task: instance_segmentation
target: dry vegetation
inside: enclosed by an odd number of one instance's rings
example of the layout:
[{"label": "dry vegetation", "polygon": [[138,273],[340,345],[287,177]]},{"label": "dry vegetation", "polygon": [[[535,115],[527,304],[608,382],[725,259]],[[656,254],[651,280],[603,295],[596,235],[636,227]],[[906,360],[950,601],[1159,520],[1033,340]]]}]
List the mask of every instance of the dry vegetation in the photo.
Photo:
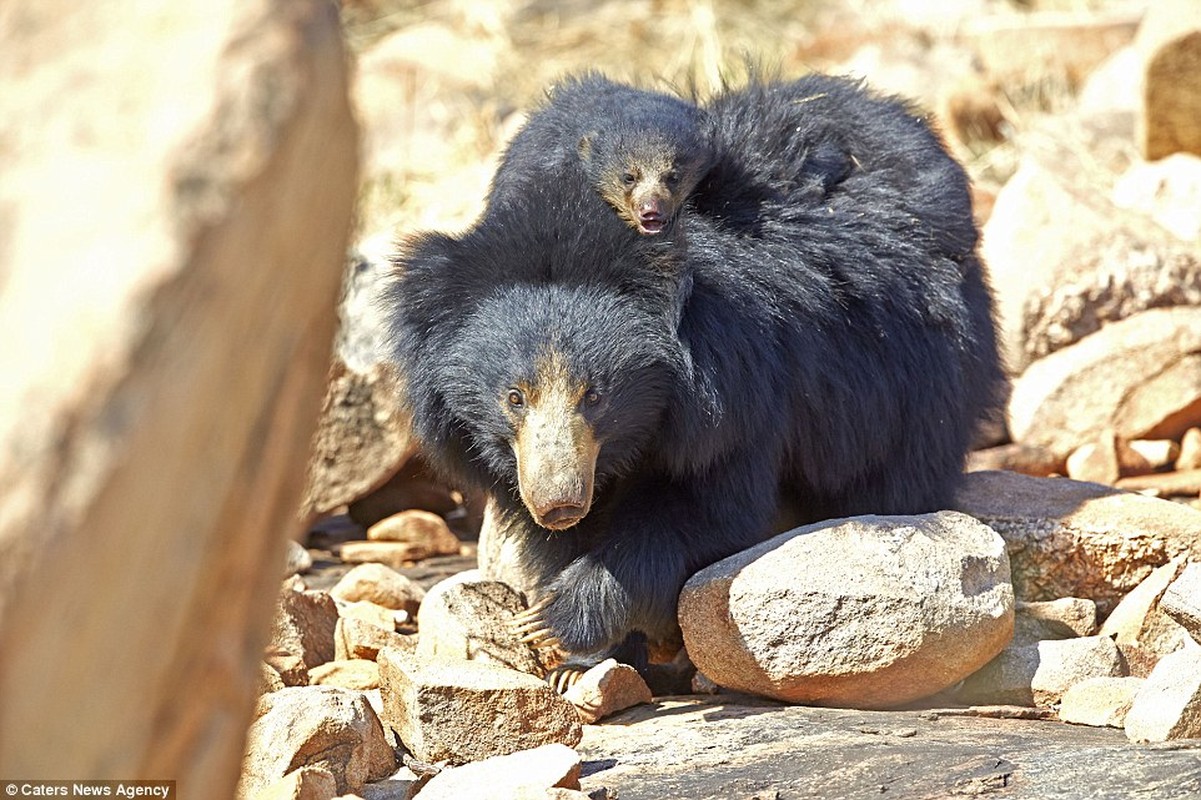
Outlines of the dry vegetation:
[{"label": "dry vegetation", "polygon": [[475,217],[499,148],[521,121],[521,114],[559,74],[591,68],[642,85],[705,95],[726,80],[738,81],[749,59],[789,77],[813,70],[856,72],[883,89],[912,96],[939,116],[951,142],[986,198],[1017,166],[1017,141],[1045,118],[1068,107],[1083,76],[1070,58],[1033,54],[1023,45],[999,69],[980,57],[981,24],[1017,24],[1042,11],[1086,17],[1136,13],[1141,4],[1111,0],[969,0],[957,4],[918,0],[497,0],[343,0],[346,35],[361,64],[357,98],[366,132],[367,159],[360,211],[360,234],[463,225]]}]

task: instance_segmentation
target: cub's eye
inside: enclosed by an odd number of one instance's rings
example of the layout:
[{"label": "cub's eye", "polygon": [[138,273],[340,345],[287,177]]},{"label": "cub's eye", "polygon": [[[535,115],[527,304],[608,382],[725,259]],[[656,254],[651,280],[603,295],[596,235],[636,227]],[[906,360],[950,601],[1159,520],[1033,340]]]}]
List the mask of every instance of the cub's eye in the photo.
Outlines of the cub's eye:
[{"label": "cub's eye", "polygon": [[679,173],[673,170],[666,172],[663,176],[663,180],[666,185],[673,186],[679,182]]},{"label": "cub's eye", "polygon": [[514,388],[509,390],[507,397],[507,401],[510,406],[514,408],[522,408],[525,404],[525,395],[518,389]]},{"label": "cub's eye", "polygon": [[584,403],[588,406],[595,406],[601,401],[601,395],[597,390],[589,388],[584,395]]},{"label": "cub's eye", "polygon": [[637,181],[637,176],[631,172],[626,172],[621,177],[622,184],[628,187],[632,187]]}]

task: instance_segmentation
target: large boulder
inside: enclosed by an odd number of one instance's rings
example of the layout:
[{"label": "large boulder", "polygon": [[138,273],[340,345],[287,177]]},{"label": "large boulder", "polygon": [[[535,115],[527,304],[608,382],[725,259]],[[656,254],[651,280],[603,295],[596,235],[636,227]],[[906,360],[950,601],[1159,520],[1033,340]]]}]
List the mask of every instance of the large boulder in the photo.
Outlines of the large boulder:
[{"label": "large boulder", "polygon": [[1049,355],[1030,366],[1013,384],[1008,410],[1009,427],[1014,438],[1064,454],[1110,430],[1125,439],[1179,438],[1186,430],[1201,423],[1201,308],[1181,307],[1148,310],[1110,324],[1070,346]]},{"label": "large boulder", "polygon": [[0,326],[7,340],[0,354],[0,757],[6,774],[37,778],[127,779],[134,775],[171,776],[195,798],[229,798],[234,790],[287,537],[301,533],[296,517],[306,459],[325,382],[335,324],[334,309],[357,185],[357,131],[347,98],[347,60],[335,7],[324,1],[220,3],[174,2],[76,4],[58,0],[15,0],[5,5],[0,35],[0,134],[4,152],[0,186]]},{"label": "large boulder", "polygon": [[944,512],[910,517],[858,517],[806,526],[776,537],[700,571],[687,582],[680,596],[679,615],[688,653],[699,670],[721,686],[793,702],[852,707],[892,707],[939,692],[983,666],[1005,646],[1012,635],[1014,601],[1003,540],[991,529],[963,514]]},{"label": "large boulder", "polygon": [[1193,0],[1159,0],[1148,5],[1148,10],[1136,38],[1135,47],[1140,56],[1142,71],[1142,103],[1137,116],[1139,140],[1144,156],[1151,161],[1178,152],[1190,152],[1201,156],[1201,83],[1198,79],[1198,66],[1201,62],[1201,17]]},{"label": "large boulder", "polygon": [[1107,614],[1121,598],[1157,568],[1183,552],[1201,556],[1201,511],[1181,504],[1063,478],[1039,478],[1004,472],[978,472],[968,474],[954,501],[955,508],[982,520],[1004,538],[1008,550],[1015,593],[1022,600],[1045,601],[1069,596],[1094,599],[1101,614]]}]

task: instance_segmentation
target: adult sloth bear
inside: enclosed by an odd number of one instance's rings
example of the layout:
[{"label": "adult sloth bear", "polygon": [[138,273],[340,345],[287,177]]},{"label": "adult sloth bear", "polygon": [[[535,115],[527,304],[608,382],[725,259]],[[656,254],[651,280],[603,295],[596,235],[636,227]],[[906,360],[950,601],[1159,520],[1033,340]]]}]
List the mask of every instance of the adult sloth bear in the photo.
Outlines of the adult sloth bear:
[{"label": "adult sloth bear", "polygon": [[976,237],[965,176],[927,127],[901,103],[872,95],[852,81],[815,76],[782,85],[758,81],[718,96],[707,105],[715,166],[661,236],[642,236],[620,220],[583,179],[533,181],[489,210],[460,238],[426,233],[401,252],[394,291],[396,348],[418,432],[431,456],[450,476],[488,491],[496,519],[536,598],[531,638],[577,655],[610,651],[633,633],[661,642],[675,640],[677,592],[692,572],[772,535],[779,508],[799,510],[798,521],[866,513],[915,513],[939,509],[951,498],[976,421],[995,409],[1001,385],[989,294],[975,253]]}]

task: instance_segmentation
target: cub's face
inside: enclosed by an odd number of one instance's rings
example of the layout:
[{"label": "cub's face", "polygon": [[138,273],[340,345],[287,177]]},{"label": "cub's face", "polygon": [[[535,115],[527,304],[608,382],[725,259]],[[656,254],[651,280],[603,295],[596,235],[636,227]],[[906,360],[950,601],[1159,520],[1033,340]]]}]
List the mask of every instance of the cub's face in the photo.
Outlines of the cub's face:
[{"label": "cub's face", "polygon": [[637,303],[605,291],[583,287],[518,286],[486,300],[472,315],[446,363],[452,378],[445,391],[448,407],[455,409],[469,455],[518,496],[538,525],[553,530],[569,529],[589,514],[598,485],[631,469],[655,438],[676,377],[677,345],[662,321],[638,308]]},{"label": "cub's face", "polygon": [[595,137],[581,142],[581,154],[593,186],[624,220],[640,233],[650,235],[661,233],[709,168],[711,160],[708,149],[692,137],[677,138],[664,133],[639,132],[635,134]]}]

